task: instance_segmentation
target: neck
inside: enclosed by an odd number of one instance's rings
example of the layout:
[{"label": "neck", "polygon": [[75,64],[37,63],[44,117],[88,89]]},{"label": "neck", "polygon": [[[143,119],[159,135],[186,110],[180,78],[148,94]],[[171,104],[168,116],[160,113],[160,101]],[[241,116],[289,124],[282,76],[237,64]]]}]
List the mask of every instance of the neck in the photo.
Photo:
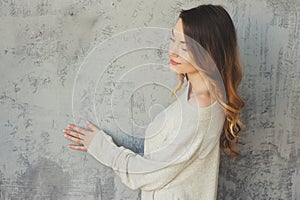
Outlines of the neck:
[{"label": "neck", "polygon": [[189,81],[192,89],[191,91],[192,95],[198,95],[209,94],[209,93],[208,89],[204,80],[198,71],[194,72],[191,72],[186,74]]}]

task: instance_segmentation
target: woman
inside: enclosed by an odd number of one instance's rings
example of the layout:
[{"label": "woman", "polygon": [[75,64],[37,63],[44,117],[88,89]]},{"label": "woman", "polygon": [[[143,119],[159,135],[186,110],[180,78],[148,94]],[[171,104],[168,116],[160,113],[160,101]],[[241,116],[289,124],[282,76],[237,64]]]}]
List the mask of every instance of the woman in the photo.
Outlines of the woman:
[{"label": "woman", "polygon": [[[236,32],[230,16],[222,6],[208,4],[181,11],[179,18],[173,30],[169,49],[170,61],[170,67],[178,75],[180,82],[173,92],[172,96],[181,87],[186,77],[187,85],[183,94],[163,112],[159,113],[146,129],[144,149],[144,156],[141,156],[122,146],[117,146],[109,135],[89,122],[86,123],[90,131],[72,124],[68,126],[71,130],[64,129],[66,138],[84,146],[68,145],[73,149],[86,151],[103,164],[113,169],[116,174],[120,177],[122,182],[132,189],[141,189],[141,200],[153,199],[212,200],[217,198],[217,194],[220,148],[234,159],[239,155],[237,146],[238,134],[243,126],[238,115],[245,104],[238,94],[237,89],[242,77],[242,73],[238,55]],[[163,119],[167,119],[162,127],[161,123]]]}]

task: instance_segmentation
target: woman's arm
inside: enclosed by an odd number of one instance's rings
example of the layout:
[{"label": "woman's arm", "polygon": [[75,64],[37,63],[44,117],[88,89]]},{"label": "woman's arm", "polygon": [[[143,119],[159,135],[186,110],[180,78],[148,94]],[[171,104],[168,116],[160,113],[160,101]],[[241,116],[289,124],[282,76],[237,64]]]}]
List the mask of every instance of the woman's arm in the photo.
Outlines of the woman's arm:
[{"label": "woman's arm", "polygon": [[152,190],[156,190],[162,188],[174,178],[199,155],[200,151],[199,150],[205,135],[207,131],[210,119],[199,121],[198,126],[183,127],[178,134],[171,144],[166,148],[158,149],[157,151],[141,156],[122,146],[118,147],[113,141],[111,137],[102,130],[97,131],[95,135],[87,149],[87,152],[100,162],[105,165],[112,168],[116,174],[120,177],[122,182],[131,189]]}]

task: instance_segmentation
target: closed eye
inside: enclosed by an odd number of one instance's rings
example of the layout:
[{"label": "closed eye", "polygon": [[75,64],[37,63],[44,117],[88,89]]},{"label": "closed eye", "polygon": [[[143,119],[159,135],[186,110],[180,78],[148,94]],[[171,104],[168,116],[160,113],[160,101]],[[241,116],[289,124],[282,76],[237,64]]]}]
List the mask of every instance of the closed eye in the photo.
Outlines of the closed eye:
[{"label": "closed eye", "polygon": [[[170,39],[172,42],[175,42],[175,38],[174,40],[171,36]],[[187,51],[187,49],[182,47],[181,49],[184,51]]]}]

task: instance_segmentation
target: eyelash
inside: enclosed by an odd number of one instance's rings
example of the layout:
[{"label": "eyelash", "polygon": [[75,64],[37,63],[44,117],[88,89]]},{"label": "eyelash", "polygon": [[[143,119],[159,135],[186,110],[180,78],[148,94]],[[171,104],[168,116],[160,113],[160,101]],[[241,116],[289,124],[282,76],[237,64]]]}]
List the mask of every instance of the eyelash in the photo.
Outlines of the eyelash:
[{"label": "eyelash", "polygon": [[[170,39],[172,42],[176,42],[175,41],[171,36]],[[186,51],[188,50],[184,48],[180,48],[184,51]]]}]

